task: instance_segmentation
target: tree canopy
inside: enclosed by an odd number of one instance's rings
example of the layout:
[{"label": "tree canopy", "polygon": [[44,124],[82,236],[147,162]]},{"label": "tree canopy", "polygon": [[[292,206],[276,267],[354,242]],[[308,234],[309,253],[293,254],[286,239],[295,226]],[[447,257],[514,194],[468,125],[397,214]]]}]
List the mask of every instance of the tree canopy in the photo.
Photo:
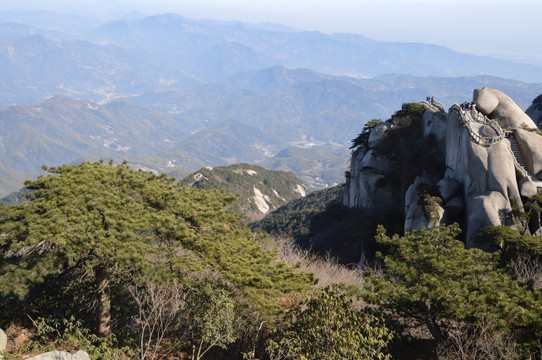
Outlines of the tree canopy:
[{"label": "tree canopy", "polygon": [[350,300],[346,294],[337,287],[326,287],[328,288],[317,289],[313,295],[289,311],[285,317],[283,327],[275,331],[267,343],[267,347],[272,359],[280,360],[297,359],[376,359],[387,360],[391,359],[386,348],[393,336],[377,317],[354,310]]},{"label": "tree canopy", "polygon": [[539,316],[542,305],[539,292],[530,290],[521,283],[510,278],[498,267],[498,256],[478,249],[466,249],[461,241],[455,239],[459,232],[459,228],[456,224],[451,226],[443,226],[428,230],[423,229],[403,236],[395,235],[390,237],[385,234],[385,229],[380,227],[377,237],[378,242],[388,247],[389,254],[385,256],[379,255],[383,262],[382,276],[371,276],[368,280],[366,298],[371,302],[380,304],[400,317],[425,325],[436,340],[445,340],[448,332],[458,320],[476,323],[483,321],[488,323],[495,329],[507,330],[515,328],[528,328],[533,332],[540,332],[542,323]]},{"label": "tree canopy", "polygon": [[0,207],[0,287],[4,293],[24,298],[32,287],[48,279],[79,271],[92,278],[98,302],[97,315],[99,333],[104,336],[110,334],[110,287],[116,279],[127,279],[138,274],[162,271],[165,276],[195,268],[212,268],[234,284],[258,307],[277,314],[281,309],[274,299],[286,292],[303,289],[311,280],[309,274],[298,274],[284,264],[277,261],[274,254],[263,251],[248,228],[240,222],[240,215],[223,209],[236,198],[219,191],[183,188],[167,176],[129,169],[126,164],[115,165],[96,162],[45,169],[51,174],[25,182],[26,187],[34,191],[27,195],[28,203]]}]

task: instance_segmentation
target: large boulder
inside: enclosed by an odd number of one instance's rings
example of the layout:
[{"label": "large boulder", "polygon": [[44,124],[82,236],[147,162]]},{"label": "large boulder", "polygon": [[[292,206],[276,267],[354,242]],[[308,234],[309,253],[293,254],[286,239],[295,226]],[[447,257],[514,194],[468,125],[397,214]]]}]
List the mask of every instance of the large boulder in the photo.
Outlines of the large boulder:
[{"label": "large boulder", "polygon": [[466,234],[466,246],[470,248],[475,246],[473,240],[480,229],[484,227],[500,225],[513,226],[512,211],[510,201],[502,193],[495,191],[487,191],[467,199],[468,216]]},{"label": "large boulder", "polygon": [[536,184],[529,177],[525,177],[519,182],[520,192],[521,195],[528,198],[538,194],[538,189]]},{"label": "large boulder", "polygon": [[485,115],[497,121],[504,129],[513,129],[525,127],[525,128],[536,129],[537,127],[533,121],[510,97],[498,90],[485,87],[481,89],[474,89],[473,100],[477,109]]},{"label": "large boulder", "polygon": [[463,197],[458,196],[446,202],[444,207],[446,211],[447,218],[454,218],[460,215],[464,210],[465,206]]},{"label": "large boulder", "polygon": [[[405,231],[409,232],[420,227],[448,221],[461,221],[468,247],[474,246],[473,240],[482,227],[499,225],[512,226],[524,226],[525,224],[516,224],[512,216],[512,208],[522,208],[524,199],[538,193],[542,183],[542,136],[531,118],[509,97],[500,91],[483,87],[474,91],[473,100],[476,109],[496,122],[506,130],[514,130],[514,139],[497,136],[490,142],[480,142],[477,136],[469,130],[462,118],[466,114],[456,105],[452,106],[444,122],[444,111],[426,111],[423,115],[423,136],[428,137],[433,133],[435,142],[433,146],[445,145],[445,176],[438,184],[433,174],[426,172],[411,185],[404,195]],[[371,149],[367,148],[353,154],[351,165],[351,177],[347,182],[347,193],[350,200],[346,205],[373,211],[391,202],[391,206],[401,206],[399,198],[392,199],[391,194],[378,186],[384,176],[389,176],[388,164],[381,161]],[[383,127],[374,133],[371,145],[375,147],[388,129]],[[489,128],[492,135],[501,135],[500,131],[496,132],[494,126],[470,122],[471,126],[477,125],[480,132]],[[436,183],[442,203],[427,196],[433,192]],[[427,205],[420,195],[421,184],[430,190],[422,195],[432,202]],[[525,167],[532,176],[526,177],[519,164]],[[530,221],[530,233],[542,232],[537,230]],[[542,94],[537,103],[542,113]],[[516,141],[522,156],[517,153]],[[539,180],[534,179],[532,175],[536,175]]]},{"label": "large boulder", "polygon": [[53,351],[35,356],[26,360],[90,360],[89,354],[83,351],[78,351],[74,354],[66,352],[58,351]]},{"label": "large boulder", "polygon": [[[510,225],[511,199],[521,199],[515,168],[515,162],[508,139],[504,139],[488,147],[481,146],[472,140],[466,127],[462,125],[458,112],[451,111],[448,120],[448,127],[446,157],[446,177],[456,179],[462,186],[462,196],[464,200],[465,222],[464,231],[466,235],[467,246],[474,246],[472,241],[481,227],[501,225]],[[450,197],[454,190],[447,191],[442,187],[446,197]],[[458,202],[454,207],[461,206]]]},{"label": "large boulder", "polygon": [[7,336],[3,330],[1,328],[0,330],[0,360],[4,358],[3,357],[2,353],[6,350],[7,342]]},{"label": "large boulder", "polygon": [[438,182],[437,185],[439,192],[440,196],[444,202],[448,202],[451,199],[461,194],[462,189],[462,185],[457,179],[453,178],[444,178]]},{"label": "large boulder", "polygon": [[440,206],[435,207],[436,214],[427,214],[425,201],[423,197],[428,194],[423,191],[433,185],[427,178],[421,177],[416,177],[414,184],[410,185],[405,194],[405,216],[404,233],[411,232],[422,227],[430,228],[441,223],[445,214],[445,210]]},{"label": "large boulder", "polygon": [[369,135],[368,144],[369,149],[370,148],[374,148],[381,141],[385,134],[389,129],[390,128],[388,124],[386,123],[381,123],[373,127]]}]

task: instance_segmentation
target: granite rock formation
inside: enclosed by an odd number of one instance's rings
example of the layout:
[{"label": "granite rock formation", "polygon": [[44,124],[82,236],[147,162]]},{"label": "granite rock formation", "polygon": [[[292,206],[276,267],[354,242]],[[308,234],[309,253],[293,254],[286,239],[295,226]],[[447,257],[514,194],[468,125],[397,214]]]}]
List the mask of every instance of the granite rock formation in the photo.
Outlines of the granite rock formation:
[{"label": "granite rock formation", "polygon": [[86,352],[82,351],[78,351],[73,354],[67,352],[59,351],[53,351],[45,353],[30,358],[27,360],[90,360],[89,356]]},{"label": "granite rock formation", "polygon": [[345,189],[344,202],[347,206],[352,207],[367,209],[381,210],[390,206],[394,203],[391,193],[378,186],[378,182],[381,181],[386,174],[389,167],[387,159],[378,155],[375,151],[375,148],[380,142],[390,128],[389,124],[383,123],[374,127],[365,146],[360,146],[353,152],[350,171],[348,172],[347,185]]},{"label": "granite rock formation", "polygon": [[[453,105],[447,113],[434,104],[424,103],[423,137],[432,136],[436,138],[435,146],[445,153],[445,170],[440,180],[425,177],[422,169],[404,195],[404,202],[394,205],[404,207],[405,221],[404,232],[445,223],[461,222],[467,247],[479,246],[473,242],[478,231],[485,226],[506,225],[532,233],[540,233],[540,216],[535,214],[528,225],[513,217],[514,210],[523,211],[526,199],[542,191],[542,136],[535,123],[510,97],[499,90],[484,88],[474,90],[472,104]],[[347,181],[344,201],[345,205],[373,211],[378,210],[378,206],[389,203],[390,196],[381,196],[375,183],[375,175],[384,176],[388,171],[386,159],[380,162],[378,153],[364,148],[353,153],[351,162],[350,177]],[[380,136],[381,140],[387,135],[384,131]],[[378,147],[378,143],[372,143],[373,149]],[[373,160],[367,162],[366,156]],[[433,214],[426,210],[432,208]]]},{"label": "granite rock formation", "polygon": [[526,113],[535,123],[540,128],[542,125],[542,94],[541,94],[533,100],[532,104],[527,108]]}]

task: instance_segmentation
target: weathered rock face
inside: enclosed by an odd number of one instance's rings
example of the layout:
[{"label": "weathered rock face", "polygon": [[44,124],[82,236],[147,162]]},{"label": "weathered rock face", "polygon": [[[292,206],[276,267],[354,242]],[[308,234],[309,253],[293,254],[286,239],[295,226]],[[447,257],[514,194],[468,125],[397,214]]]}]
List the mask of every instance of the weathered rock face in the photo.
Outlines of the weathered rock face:
[{"label": "weathered rock face", "polygon": [[467,246],[473,246],[472,240],[481,227],[500,225],[513,226],[512,209],[515,204],[521,208],[526,197],[536,194],[540,185],[530,178],[542,170],[542,137],[537,131],[534,123],[508,96],[494,89],[483,88],[475,90],[473,98],[476,108],[495,121],[504,129],[509,130],[508,136],[490,145],[482,146],[471,140],[467,127],[462,124],[459,113],[450,111],[447,134],[447,168],[446,177],[454,178],[462,184],[465,207],[464,216]]},{"label": "weathered rock face", "polygon": [[524,129],[517,129],[515,132],[515,139],[516,139],[524,159],[527,171],[531,174],[533,174],[542,179],[542,138],[540,133],[526,130]]},{"label": "weathered rock face", "polygon": [[[352,155],[350,170],[347,177],[344,198],[344,204],[350,207],[354,207],[371,211],[376,211],[404,205],[406,215],[405,228],[410,229],[428,225],[431,221],[424,217],[423,201],[420,202],[420,187],[425,185],[429,187],[434,185],[432,181],[422,176],[423,171],[419,171],[419,177],[414,185],[410,186],[406,200],[404,193],[397,197],[397,193],[392,193],[388,187],[383,186],[385,178],[390,178],[391,168],[389,158],[379,155],[377,150],[393,126],[389,123],[382,123],[371,130],[367,144],[356,149]],[[446,134],[446,113],[439,107],[425,104],[427,111],[423,113],[421,121],[421,135],[425,138],[432,137],[431,143],[436,148],[435,152],[442,154],[441,158],[444,158]]]},{"label": "weathered rock face", "polygon": [[382,180],[387,173],[389,168],[389,163],[385,158],[377,156],[374,149],[389,128],[389,125],[383,123],[376,126],[371,132],[367,146],[361,146],[353,152],[350,167],[349,176],[346,180],[345,194],[342,202],[347,206],[356,208],[380,210],[392,206],[394,202],[392,198],[392,194],[379,186],[379,180]]},{"label": "weathered rock face", "polygon": [[0,360],[3,359],[3,355],[1,354],[5,351],[7,344],[7,336],[3,330],[1,328],[0,330]]},{"label": "weathered rock face", "polygon": [[[447,114],[428,105],[423,116],[424,136],[435,136],[437,146],[444,146],[446,155],[446,170],[443,179],[438,182],[419,176],[406,192],[404,198],[405,232],[442,223],[461,222],[467,246],[472,247],[477,232],[483,227],[499,225],[516,226],[511,212],[514,207],[523,208],[523,202],[529,197],[542,191],[542,136],[532,119],[519,108],[510,97],[495,89],[484,88],[474,90],[473,99],[475,110],[467,111],[456,105],[452,106]],[[354,181],[347,182],[349,200],[345,198],[345,205],[374,210],[384,201],[389,203],[390,197],[382,197],[375,186],[379,176],[387,174],[386,162],[374,156],[369,149],[361,149],[352,156],[351,173]],[[429,216],[422,199],[431,199],[435,196],[440,197],[439,204],[431,207],[436,213]],[[541,218],[530,222],[530,233],[542,233],[536,224],[542,224]],[[426,189],[432,189],[433,193],[429,195]],[[539,100],[542,106],[542,95]]]},{"label": "weathered rock face", "polygon": [[417,177],[412,185],[408,189],[405,195],[405,225],[404,223],[405,233],[422,227],[431,228],[440,224],[445,220],[445,209],[440,206],[436,206],[434,210],[437,213],[432,214],[426,208],[428,205],[425,200],[423,190],[421,193],[420,190],[429,187],[433,185],[431,181],[423,177]]},{"label": "weathered rock face", "polygon": [[542,120],[542,95],[539,95],[538,97],[534,99],[532,103],[526,111],[526,113],[535,123],[540,129]]},{"label": "weathered rock face", "polygon": [[473,101],[480,112],[492,119],[497,120],[502,127],[512,129],[525,127],[527,128],[536,129],[536,125],[530,117],[525,113],[521,109],[510,97],[498,90],[482,87],[484,88],[474,90]]}]

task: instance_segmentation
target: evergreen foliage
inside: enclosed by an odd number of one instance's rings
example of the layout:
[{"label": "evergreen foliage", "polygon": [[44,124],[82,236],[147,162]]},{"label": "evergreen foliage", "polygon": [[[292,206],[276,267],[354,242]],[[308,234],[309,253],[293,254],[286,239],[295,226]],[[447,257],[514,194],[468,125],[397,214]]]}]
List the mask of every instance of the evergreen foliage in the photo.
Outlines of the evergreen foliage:
[{"label": "evergreen foliage", "polygon": [[193,312],[190,323],[190,330],[193,341],[193,353],[192,358],[198,360],[202,358],[205,353],[215,346],[226,349],[228,344],[232,343],[235,339],[234,334],[234,307],[235,303],[231,294],[225,289],[213,286],[209,283],[205,283],[201,288],[196,291],[191,293],[188,302]]},{"label": "evergreen foliage", "polygon": [[295,200],[269,214],[263,219],[250,225],[254,231],[262,231],[274,236],[291,238],[301,247],[323,256],[331,255],[344,264],[358,264],[362,251],[369,255],[374,254],[377,245],[374,240],[377,225],[382,224],[397,231],[402,230],[400,225],[402,215],[393,209],[379,213],[367,213],[341,205],[344,192],[344,184],[326,189],[313,192],[303,198]]},{"label": "evergreen foliage", "polygon": [[72,316],[69,318],[38,318],[32,321],[36,330],[36,338],[25,345],[21,352],[32,351],[52,351],[62,347],[69,352],[75,352],[79,350],[87,352],[92,359],[127,360],[133,358],[133,353],[129,347],[119,347],[115,335],[111,335],[106,338],[97,337],[90,329],[84,327],[83,323]]},{"label": "evergreen foliage", "polygon": [[310,228],[313,217],[324,212],[327,208],[340,204],[344,190],[344,184],[326,189],[313,192],[302,198],[291,201],[269,214],[263,219],[257,222],[251,224],[252,230],[261,230],[273,235],[291,237],[300,242],[304,242],[311,234]]},{"label": "evergreen foliage", "polygon": [[[243,213],[247,221],[253,221],[261,219],[265,214],[257,205],[257,201],[264,201],[269,208],[268,212],[272,211],[292,200],[302,197],[305,191],[303,183],[291,172],[272,170],[249,164],[237,164],[235,165],[203,168],[183,179],[180,183],[184,186],[193,187],[201,189],[217,189],[237,195],[237,200],[227,208]],[[259,200],[256,192],[262,196]]]},{"label": "evergreen foliage", "polygon": [[506,263],[515,258],[535,258],[542,257],[542,243],[539,236],[523,235],[519,232],[507,226],[500,226],[494,226],[483,228],[475,239],[476,243],[491,244],[490,250],[499,251],[502,259]]},{"label": "evergreen foliage", "polygon": [[344,184],[330,188],[313,192],[303,198],[295,200],[269,214],[263,219],[250,225],[254,231],[262,231],[275,236],[293,238],[296,244],[305,249],[309,249],[313,252],[323,256],[330,255],[337,258],[341,263],[358,263],[361,252],[361,239],[368,238],[372,240],[374,236],[374,227],[369,229],[371,221],[363,221],[360,211],[342,206],[342,197],[344,190]]},{"label": "evergreen foliage", "polygon": [[389,254],[385,256],[379,254],[382,264],[382,276],[368,276],[366,299],[373,303],[378,304],[399,318],[406,319],[409,324],[424,324],[436,340],[444,341],[457,322],[486,323],[495,331],[526,330],[532,334],[540,334],[542,323],[539,314],[542,309],[541,294],[537,291],[533,291],[507,276],[498,266],[498,258],[493,254],[477,249],[465,249],[463,243],[455,239],[459,232],[458,225],[454,225],[413,232],[401,237],[397,235],[390,237],[385,234],[385,229],[380,226],[376,240],[389,248]]},{"label": "evergreen foliage", "polygon": [[385,178],[385,183],[381,185],[390,189],[393,193],[404,194],[409,186],[413,183],[416,176],[431,176],[437,179],[442,178],[445,167],[444,161],[445,153],[435,142],[435,137],[430,134],[426,137],[423,136],[422,127],[422,119],[425,109],[421,103],[406,103],[388,121],[391,126],[375,150],[379,156],[387,158],[390,163],[390,169]]},{"label": "evergreen foliage", "polygon": [[316,290],[312,296],[288,312],[283,322],[283,327],[275,331],[267,343],[268,351],[272,360],[289,359],[332,359],[387,360],[392,358],[386,351],[387,344],[392,338],[391,332],[374,316],[361,313],[351,308],[351,302],[344,292],[336,287],[328,287]]},{"label": "evergreen foliage", "polygon": [[354,149],[358,147],[358,146],[362,146],[366,147],[367,146],[371,131],[377,125],[382,123],[382,119],[372,119],[365,124],[363,129],[361,133],[354,139],[352,140],[352,144],[349,149]]},{"label": "evergreen foliage", "polygon": [[275,299],[287,292],[303,290],[312,280],[308,274],[298,274],[284,264],[277,261],[274,254],[263,251],[248,228],[240,223],[240,215],[223,209],[235,199],[217,190],[200,190],[181,187],[167,176],[129,169],[126,164],[116,165],[98,162],[47,169],[51,174],[26,183],[26,188],[36,191],[27,195],[29,202],[0,207],[0,287],[5,295],[13,294],[24,300],[41,284],[53,282],[60,286],[60,291],[90,283],[88,297],[99,304],[93,311],[101,336],[110,334],[111,294],[122,293],[122,285],[132,277],[150,272],[162,273],[166,276],[173,276],[177,273],[206,268],[214,269],[231,282],[263,313],[271,315],[283,311]]}]

